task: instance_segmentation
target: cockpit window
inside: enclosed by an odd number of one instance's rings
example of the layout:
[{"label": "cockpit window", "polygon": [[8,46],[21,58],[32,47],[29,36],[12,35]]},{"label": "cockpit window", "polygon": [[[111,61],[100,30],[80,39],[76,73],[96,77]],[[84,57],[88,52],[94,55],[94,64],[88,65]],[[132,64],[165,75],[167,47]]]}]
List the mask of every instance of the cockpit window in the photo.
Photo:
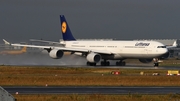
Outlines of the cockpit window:
[{"label": "cockpit window", "polygon": [[156,48],[166,48],[166,46],[159,46]]}]

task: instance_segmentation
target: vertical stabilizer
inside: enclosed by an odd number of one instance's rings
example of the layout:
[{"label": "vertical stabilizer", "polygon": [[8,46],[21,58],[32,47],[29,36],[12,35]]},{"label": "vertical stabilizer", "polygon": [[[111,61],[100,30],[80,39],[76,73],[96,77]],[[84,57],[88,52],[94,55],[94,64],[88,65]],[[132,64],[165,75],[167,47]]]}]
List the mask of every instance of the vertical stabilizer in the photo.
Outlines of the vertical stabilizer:
[{"label": "vertical stabilizer", "polygon": [[60,15],[60,19],[61,29],[64,42],[65,41],[75,41],[76,40],[73,36],[67,22],[64,15]]},{"label": "vertical stabilizer", "polygon": [[177,45],[177,40],[175,41],[174,42],[172,46],[177,47],[178,43]]}]

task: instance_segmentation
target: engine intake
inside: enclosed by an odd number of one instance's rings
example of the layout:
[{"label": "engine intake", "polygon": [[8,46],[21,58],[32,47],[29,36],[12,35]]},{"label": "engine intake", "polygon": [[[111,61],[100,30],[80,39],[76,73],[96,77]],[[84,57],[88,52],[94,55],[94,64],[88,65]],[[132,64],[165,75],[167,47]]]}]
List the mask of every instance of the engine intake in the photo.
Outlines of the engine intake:
[{"label": "engine intake", "polygon": [[96,63],[100,61],[101,59],[101,55],[100,55],[96,53],[89,53],[86,58],[88,62]]},{"label": "engine intake", "polygon": [[62,50],[58,50],[54,49],[49,52],[49,56],[54,59],[58,59],[62,57],[64,53]]}]

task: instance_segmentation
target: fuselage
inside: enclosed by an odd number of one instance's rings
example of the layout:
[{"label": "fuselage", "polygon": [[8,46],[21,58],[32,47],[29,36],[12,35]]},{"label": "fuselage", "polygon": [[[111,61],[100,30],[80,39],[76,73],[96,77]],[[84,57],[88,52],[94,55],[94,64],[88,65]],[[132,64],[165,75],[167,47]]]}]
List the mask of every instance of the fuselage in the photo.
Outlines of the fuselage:
[{"label": "fuselage", "polygon": [[72,48],[80,49],[97,50],[104,50],[109,51],[113,54],[114,59],[125,58],[153,58],[158,57],[168,52],[167,48],[162,43],[154,41],[66,41],[65,43],[65,47]]}]

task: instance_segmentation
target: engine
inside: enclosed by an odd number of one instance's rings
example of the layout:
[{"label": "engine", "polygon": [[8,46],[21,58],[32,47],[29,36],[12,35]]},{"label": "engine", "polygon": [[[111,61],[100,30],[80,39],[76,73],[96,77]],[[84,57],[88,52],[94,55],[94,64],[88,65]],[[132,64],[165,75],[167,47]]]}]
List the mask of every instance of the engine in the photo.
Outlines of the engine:
[{"label": "engine", "polygon": [[101,55],[100,55],[96,53],[89,53],[86,58],[88,62],[96,63],[100,61],[101,59]]},{"label": "engine", "polygon": [[153,61],[153,59],[139,59],[140,62],[145,63],[149,63]]},{"label": "engine", "polygon": [[54,59],[58,59],[62,57],[64,53],[62,50],[58,50],[54,49],[49,52],[49,56]]}]

